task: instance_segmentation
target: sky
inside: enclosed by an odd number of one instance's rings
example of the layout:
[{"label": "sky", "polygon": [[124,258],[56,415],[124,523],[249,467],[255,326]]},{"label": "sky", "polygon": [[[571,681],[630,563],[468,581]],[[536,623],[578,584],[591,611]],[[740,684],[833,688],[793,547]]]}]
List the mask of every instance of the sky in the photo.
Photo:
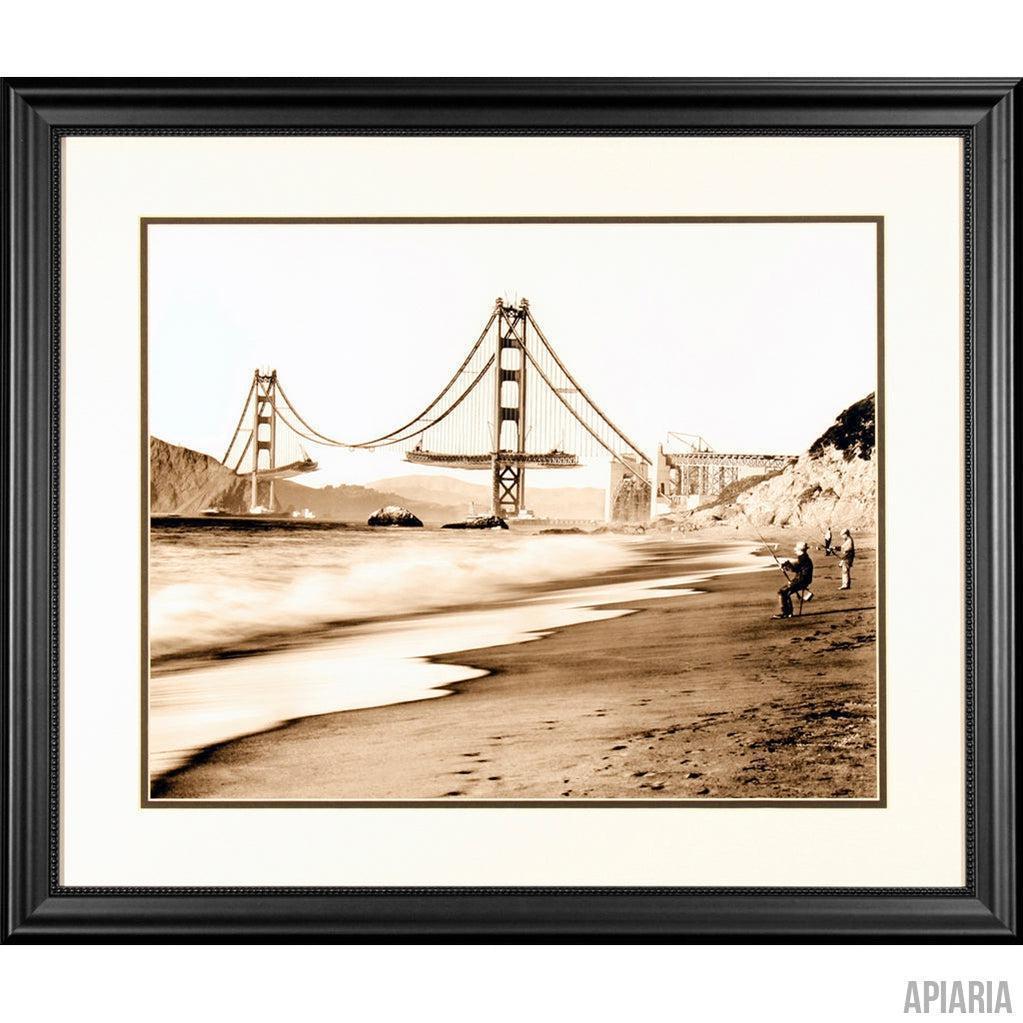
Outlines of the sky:
[{"label": "sky", "polygon": [[[799,454],[832,423],[837,413],[876,388],[876,272],[874,224],[270,225],[173,225],[149,227],[148,334],[150,433],[221,458],[233,434],[255,367],[276,369],[285,391],[308,422],[327,435],[355,442],[388,432],[416,415],[447,382],[483,328],[497,297],[529,299],[533,316],[569,370],[608,415],[650,455],[670,430],[703,435],[717,451]],[[308,446],[321,470],[301,480],[308,484],[367,483],[387,476],[442,472],[409,465],[396,452],[351,452]],[[606,486],[607,460],[591,460],[580,470],[530,473],[530,486]],[[487,483],[485,474],[443,472],[475,482]]]}]

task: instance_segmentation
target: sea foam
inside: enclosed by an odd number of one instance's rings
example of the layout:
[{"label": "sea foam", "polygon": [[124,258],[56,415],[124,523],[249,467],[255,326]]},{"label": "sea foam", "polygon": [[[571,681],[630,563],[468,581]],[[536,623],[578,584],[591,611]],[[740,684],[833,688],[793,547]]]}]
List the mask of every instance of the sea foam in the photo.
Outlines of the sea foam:
[{"label": "sea foam", "polygon": [[154,535],[151,550],[149,621],[151,655],[156,659],[199,651],[230,652],[234,646],[268,635],[284,636],[333,624],[405,615],[456,607],[477,607],[511,600],[533,588],[608,573],[640,558],[641,547],[620,537],[552,536],[494,533],[473,536],[432,533],[311,533],[243,535],[196,530],[191,537]]}]

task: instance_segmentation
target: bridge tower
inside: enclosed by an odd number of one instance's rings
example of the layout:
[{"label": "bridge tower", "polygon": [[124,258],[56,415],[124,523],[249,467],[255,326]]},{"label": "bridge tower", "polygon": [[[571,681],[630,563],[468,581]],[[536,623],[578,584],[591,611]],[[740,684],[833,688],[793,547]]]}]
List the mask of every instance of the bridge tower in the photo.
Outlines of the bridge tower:
[{"label": "bridge tower", "polygon": [[496,300],[497,342],[494,409],[494,435],[492,459],[492,514],[503,517],[517,516],[524,506],[524,480],[526,440],[526,335],[529,318],[528,300],[522,299],[518,306],[505,306],[502,298]]},{"label": "bridge tower", "polygon": [[[252,432],[251,436],[252,464],[250,491],[250,508],[258,507],[259,480],[258,475],[261,469],[273,471],[276,467],[277,395],[277,370],[263,375],[257,368],[254,373],[253,391],[254,395]],[[273,476],[268,481],[268,498],[266,508],[273,512],[275,500]],[[261,452],[266,452],[265,465],[260,466]]]}]

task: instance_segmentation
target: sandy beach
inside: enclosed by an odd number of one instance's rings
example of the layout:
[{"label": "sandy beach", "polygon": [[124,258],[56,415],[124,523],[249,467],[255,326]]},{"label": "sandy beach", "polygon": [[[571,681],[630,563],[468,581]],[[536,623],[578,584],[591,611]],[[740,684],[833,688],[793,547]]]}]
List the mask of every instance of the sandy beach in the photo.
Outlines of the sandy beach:
[{"label": "sandy beach", "polygon": [[[724,575],[702,584],[698,593],[618,605],[635,612],[614,619],[571,625],[535,641],[445,654],[442,662],[469,666],[487,674],[449,686],[453,696],[298,718],[277,728],[211,746],[153,784],[155,799],[242,800],[625,800],[878,799],[875,556],[872,540],[860,540],[852,591],[838,592],[839,563],[815,547],[814,598],[797,618],[773,622],[781,576],[777,570]],[[769,534],[784,554],[798,538],[789,530]]]}]

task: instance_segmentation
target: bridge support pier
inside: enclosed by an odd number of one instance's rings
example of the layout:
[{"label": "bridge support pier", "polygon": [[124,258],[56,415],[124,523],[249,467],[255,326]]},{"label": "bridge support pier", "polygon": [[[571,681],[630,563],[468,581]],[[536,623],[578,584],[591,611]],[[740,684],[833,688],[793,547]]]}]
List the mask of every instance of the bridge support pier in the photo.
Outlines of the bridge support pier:
[{"label": "bridge support pier", "polygon": [[492,499],[492,513],[500,517],[517,516],[523,507],[524,481],[524,469],[521,465],[498,460],[495,456],[492,477],[493,488]]},{"label": "bridge support pier", "polygon": [[610,475],[605,508],[606,521],[621,523],[645,523],[651,518],[652,494],[650,467],[639,458],[626,454],[610,461]]}]

